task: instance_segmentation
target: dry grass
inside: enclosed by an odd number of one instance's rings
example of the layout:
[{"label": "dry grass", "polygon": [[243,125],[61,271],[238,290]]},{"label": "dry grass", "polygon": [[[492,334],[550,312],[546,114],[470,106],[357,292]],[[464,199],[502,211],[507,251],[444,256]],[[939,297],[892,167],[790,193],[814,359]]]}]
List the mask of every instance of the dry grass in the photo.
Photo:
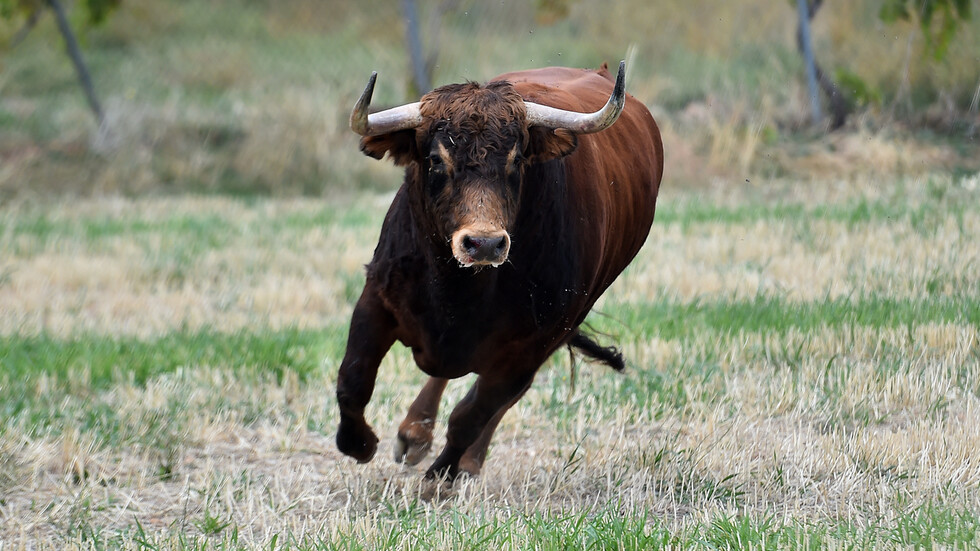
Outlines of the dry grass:
[{"label": "dry grass", "polygon": [[[27,41],[4,60],[0,80],[0,197],[168,193],[184,191],[318,196],[356,189],[390,189],[398,177],[383,165],[363,163],[345,123],[349,110],[370,70],[380,70],[378,106],[411,100],[397,12],[378,2],[345,3],[290,0],[273,9],[259,4],[230,2],[217,7],[199,2],[164,8],[146,0],[132,0],[103,28],[93,32],[86,49],[106,111],[106,127],[96,130],[59,50],[53,25],[45,18]],[[977,170],[977,146],[962,132],[977,128],[977,109],[969,107],[976,92],[976,20],[963,29],[944,63],[935,63],[905,45],[922,45],[912,26],[880,27],[872,1],[824,9],[815,27],[821,59],[828,68],[844,68],[867,79],[870,87],[885,90],[885,105],[866,109],[843,133],[798,142],[808,115],[798,57],[792,46],[793,10],[758,0],[720,5],[713,2],[617,2],[610,5],[570,2],[566,18],[549,25],[539,20],[532,5],[502,6],[471,1],[457,2],[436,25],[423,10],[427,47],[439,49],[435,83],[484,80],[505,71],[547,65],[594,66],[634,51],[628,90],[653,108],[664,129],[668,171],[676,180],[699,185],[722,179],[796,175],[826,179],[886,174],[901,176],[951,169]],[[907,131],[902,120],[952,131],[951,139]]]},{"label": "dry grass", "polygon": [[[240,544],[268,547],[276,534],[339,541],[355,536],[367,546],[409,547],[422,534],[437,547],[458,546],[450,515],[463,514],[469,530],[486,525],[509,526],[512,549],[529,540],[534,514],[602,516],[604,510],[682,535],[736,516],[813,527],[893,527],[924,504],[975,512],[980,510],[980,464],[974,451],[980,444],[980,335],[973,324],[918,321],[907,327],[846,325],[762,332],[701,330],[681,339],[657,337],[657,320],[646,320],[643,328],[616,329],[633,368],[623,377],[584,366],[572,393],[563,357],[546,368],[524,400],[503,420],[483,475],[448,488],[420,481],[421,471],[391,462],[393,430],[423,380],[404,349],[395,349],[382,366],[382,382],[368,414],[383,439],[375,462],[361,467],[339,455],[332,442],[335,357],[323,358],[323,367],[301,380],[288,370],[281,378],[239,365],[187,365],[139,384],[126,378],[124,365],[110,386],[95,385],[83,366],[62,382],[41,376],[30,387],[36,401],[62,400],[63,430],[40,430],[31,417],[15,416],[0,432],[0,539],[5,549],[89,547],[97,535],[134,548],[140,538],[181,549],[179,537],[201,537],[217,546],[235,530]],[[216,198],[112,199],[3,209],[0,332],[9,338],[39,332],[63,337],[132,334],[145,338],[200,326],[226,331],[332,327],[345,323],[388,196],[363,195],[336,206],[348,219],[326,217],[323,205],[297,200],[242,201]],[[878,295],[901,301],[926,294],[924,279],[942,273],[948,285],[927,292],[976,298],[980,218],[973,209],[954,209],[955,202],[976,199],[975,181],[910,180],[893,187],[869,178],[837,183],[787,182],[697,190],[667,189],[661,201],[664,216],[634,266],[610,291],[606,303],[629,309],[672,293],[681,303],[749,298],[760,292],[805,304],[840,295]],[[699,221],[670,213],[686,204],[714,204],[726,212],[784,204],[800,197],[829,210],[867,202],[896,202],[903,213],[923,203],[938,207],[939,219],[918,227],[908,218],[794,220],[781,215]],[[106,425],[82,423],[103,411],[112,412]],[[462,396],[466,383],[453,384],[447,404]]]},{"label": "dry grass", "polygon": [[[907,55],[922,43],[911,27],[868,28],[873,2],[827,5],[815,25],[822,62],[851,70],[892,95],[854,120],[847,132],[820,137],[798,135],[807,110],[792,42],[792,9],[761,2],[571,3],[567,20],[545,26],[530,7],[463,1],[441,25],[437,81],[483,80],[506,70],[552,64],[591,66],[636,51],[628,89],[649,104],[663,127],[668,175],[650,242],[605,298],[594,324],[615,334],[631,365],[625,377],[580,366],[573,389],[563,355],[545,367],[528,396],[502,421],[484,474],[449,488],[420,481],[421,471],[391,462],[394,429],[423,380],[404,348],[388,355],[369,416],[383,440],[376,461],[362,467],[339,455],[332,442],[336,419],[332,391],[346,324],[398,170],[362,158],[346,126],[347,111],[370,69],[380,69],[378,105],[410,100],[396,12],[385,3],[281,2],[170,5],[127,0],[125,10],[91,38],[90,51],[110,124],[96,132],[57,49],[41,47],[53,31],[48,20],[0,68],[0,343],[109,340],[111,366],[96,366],[84,350],[56,358],[0,354],[0,516],[0,550],[51,548],[338,548],[585,547],[589,541],[640,549],[623,538],[582,535],[611,519],[637,523],[642,534],[665,532],[674,547],[771,548],[779,527],[799,529],[798,547],[967,548],[980,542],[980,409],[980,334],[968,311],[929,317],[934,303],[979,303],[980,180],[948,175],[980,169],[975,143],[908,133],[896,119],[958,129],[975,88],[976,19],[959,37],[945,65]],[[127,336],[152,342],[176,334],[204,335],[179,342],[208,349],[213,334],[280,335],[297,328],[322,334],[323,345],[296,345],[270,360],[175,353],[182,363],[139,379],[130,368],[146,359],[126,355]],[[810,307],[870,297],[909,312],[903,322],[821,318],[809,325],[789,318]],[[674,317],[702,304],[726,314],[758,297],[773,298],[752,312],[779,320],[755,329]],[[453,383],[444,404],[460,399],[469,381]],[[289,358],[311,356],[306,371],[290,371]],[[180,196],[187,189],[218,196]],[[655,313],[623,322],[634,311]],[[925,115],[904,111],[929,104]],[[746,530],[724,528],[745,519]]]}]

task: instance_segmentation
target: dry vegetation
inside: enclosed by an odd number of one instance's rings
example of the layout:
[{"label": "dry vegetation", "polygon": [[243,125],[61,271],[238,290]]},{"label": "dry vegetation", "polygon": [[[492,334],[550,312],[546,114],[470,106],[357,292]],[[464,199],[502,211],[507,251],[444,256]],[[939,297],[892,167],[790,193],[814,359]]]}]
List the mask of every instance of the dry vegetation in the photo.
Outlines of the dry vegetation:
[{"label": "dry vegetation", "polygon": [[[9,548],[122,547],[445,548],[490,544],[511,548],[605,545],[647,549],[651,545],[749,547],[976,545],[980,504],[980,402],[980,335],[977,324],[980,218],[974,208],[980,188],[974,179],[880,182],[744,184],[714,191],[666,188],[656,229],[640,257],[609,293],[592,323],[615,336],[632,363],[625,376],[581,365],[573,387],[564,355],[556,358],[501,426],[483,475],[448,488],[421,481],[421,470],[397,465],[389,458],[394,430],[423,379],[403,349],[386,358],[370,417],[384,438],[376,461],[363,467],[339,455],[331,441],[336,420],[331,395],[349,313],[388,195],[362,195],[338,206],[306,201],[187,198],[136,200],[116,199],[2,209],[3,279],[0,291],[4,362],[25,378],[0,377],[8,403],[18,391],[27,394],[0,432],[0,540]],[[172,353],[184,358],[144,377],[137,368],[147,355]],[[222,356],[222,335],[254,335]],[[39,335],[58,351],[54,360],[27,344]],[[189,356],[166,342],[173,335],[192,335]],[[270,335],[280,355],[262,356],[261,336]],[[452,387],[450,404],[466,389],[462,382]],[[879,313],[868,301],[891,304]]]},{"label": "dry vegetation", "polygon": [[[205,192],[319,196],[352,190],[388,188],[398,179],[390,169],[362,161],[345,126],[349,107],[372,69],[380,72],[378,104],[412,101],[398,11],[379,0],[358,3],[293,0],[273,3],[231,1],[170,3],[129,0],[105,27],[86,33],[86,52],[107,112],[106,128],[95,129],[49,18],[43,19],[30,38],[0,60],[0,198],[41,197],[51,193],[85,195]],[[427,46],[436,49],[435,83],[483,80],[505,71],[551,64],[590,66],[630,55],[629,90],[654,108],[669,144],[668,169],[679,181],[694,184],[802,174],[833,179],[872,174],[920,175],[935,170],[970,172],[980,168],[976,139],[980,121],[976,98],[980,17],[962,29],[943,64],[921,54],[923,39],[914,25],[884,26],[876,17],[877,3],[871,0],[827,6],[817,18],[815,32],[820,60],[831,72],[841,68],[859,76],[882,100],[860,109],[844,132],[822,137],[806,136],[807,113],[800,62],[792,41],[794,10],[763,0],[744,2],[556,2],[569,8],[546,18],[529,3],[508,7],[469,0],[456,3],[439,19],[431,19],[432,3],[422,3]],[[0,25],[0,42],[16,29]]]},{"label": "dry vegetation", "polygon": [[[976,104],[980,17],[964,29],[943,65],[917,56],[922,39],[913,28],[875,24],[875,2],[829,3],[815,24],[818,52],[826,66],[848,68],[882,91],[883,102],[860,111],[845,131],[821,137],[800,128],[806,112],[792,36],[793,11],[783,1],[545,2],[559,11],[462,1],[435,27],[441,46],[436,81],[482,80],[505,70],[549,64],[588,66],[633,52],[628,89],[649,104],[663,127],[668,167],[655,226],[645,249],[600,304],[589,324],[623,349],[631,365],[623,376],[556,356],[501,425],[482,476],[447,487],[420,481],[421,471],[390,460],[394,430],[424,378],[403,348],[388,355],[369,415],[383,442],[375,462],[362,467],[339,455],[332,442],[336,421],[333,386],[352,308],[398,171],[362,157],[346,127],[347,111],[371,69],[380,70],[379,102],[410,100],[397,12],[386,1],[174,2],[128,0],[106,27],[88,34],[85,45],[107,107],[108,128],[95,130],[46,19],[23,45],[0,59],[0,549],[195,549],[704,548],[980,548],[980,224]],[[445,412],[467,389],[462,380],[449,388]]]}]

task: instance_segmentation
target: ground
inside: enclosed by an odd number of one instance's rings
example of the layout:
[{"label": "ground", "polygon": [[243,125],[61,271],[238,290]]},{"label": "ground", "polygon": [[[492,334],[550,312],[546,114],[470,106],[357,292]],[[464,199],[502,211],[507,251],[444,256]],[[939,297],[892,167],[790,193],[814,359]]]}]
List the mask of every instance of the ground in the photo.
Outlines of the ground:
[{"label": "ground", "polygon": [[[509,549],[578,547],[651,548],[977,547],[980,524],[980,267],[980,179],[940,176],[821,180],[777,180],[685,188],[666,181],[651,237],[633,264],[600,302],[588,323],[629,358],[624,375],[557,354],[543,369],[529,394],[503,419],[482,476],[449,487],[422,481],[422,467],[408,468],[391,460],[396,427],[424,378],[399,346],[386,358],[368,417],[383,440],[374,462],[361,466],[336,452],[334,381],[350,314],[391,193],[367,192],[323,200],[191,196],[8,203],[0,207],[0,397],[5,419],[0,436],[0,548],[448,548],[490,546]],[[435,447],[442,443],[445,414],[468,384],[461,380],[447,392]]]}]

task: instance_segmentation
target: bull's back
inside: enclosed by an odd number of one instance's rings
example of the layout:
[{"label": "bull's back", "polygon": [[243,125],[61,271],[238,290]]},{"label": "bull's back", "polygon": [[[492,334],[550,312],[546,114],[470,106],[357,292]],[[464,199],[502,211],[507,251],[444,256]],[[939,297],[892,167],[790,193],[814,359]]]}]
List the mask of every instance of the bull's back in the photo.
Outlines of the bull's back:
[{"label": "bull's back", "polygon": [[[653,220],[657,195],[663,171],[663,146],[659,130],[646,106],[628,94],[626,105],[618,120],[609,128],[597,133],[578,136],[578,148],[564,160],[571,207],[581,222],[580,227],[583,268],[591,296],[597,298],[634,257],[646,239]],[[600,70],[548,68],[504,74],[495,80],[509,80],[526,100],[567,110],[582,112],[594,112],[603,106],[612,92],[614,80],[604,65]]]}]

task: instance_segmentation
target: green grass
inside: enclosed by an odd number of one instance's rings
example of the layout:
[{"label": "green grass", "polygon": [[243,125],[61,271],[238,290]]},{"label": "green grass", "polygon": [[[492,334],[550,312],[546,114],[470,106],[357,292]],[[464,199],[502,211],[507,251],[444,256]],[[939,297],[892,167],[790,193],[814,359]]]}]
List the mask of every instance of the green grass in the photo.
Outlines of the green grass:
[{"label": "green grass", "polygon": [[284,216],[263,213],[256,207],[254,198],[231,199],[231,208],[242,206],[249,215],[247,221],[237,220],[221,212],[194,214],[180,214],[151,221],[136,215],[124,215],[112,218],[91,218],[87,217],[67,218],[50,214],[42,209],[29,208],[0,220],[0,233],[10,244],[10,252],[20,255],[30,255],[56,244],[69,242],[77,243],[90,250],[97,250],[121,237],[143,241],[146,236],[164,235],[169,248],[189,250],[195,255],[224,247],[232,240],[247,237],[253,239],[282,238],[283,233],[299,233],[317,229],[344,228],[351,231],[378,232],[385,212],[385,208],[370,208],[342,201],[337,205],[327,204],[310,211],[292,212]]},{"label": "green grass", "polygon": [[[976,294],[957,297],[945,296],[900,300],[881,297],[827,299],[803,304],[765,295],[744,301],[672,301],[616,306],[592,322],[596,328],[616,333],[628,327],[631,341],[625,342],[630,369],[622,378],[603,373],[601,367],[586,368],[590,392],[569,400],[569,383],[563,376],[564,350],[553,359],[555,375],[543,383],[543,406],[562,428],[586,410],[594,418],[603,418],[611,412],[594,404],[630,403],[633,416],[651,415],[654,420],[672,415],[684,416],[701,405],[725,399],[729,385],[724,347],[754,334],[769,344],[748,349],[739,362],[768,362],[797,369],[811,354],[807,339],[786,338],[789,332],[798,335],[830,330],[846,333],[862,327],[883,332],[896,329],[909,332],[909,349],[880,346],[875,360],[881,373],[878,384],[885,385],[889,376],[912,369],[906,358],[909,351],[924,350],[912,341],[912,330],[924,324],[980,324],[980,298]],[[8,335],[0,337],[2,415],[9,419],[25,419],[33,434],[56,434],[75,423],[83,433],[115,435],[119,421],[110,404],[96,398],[120,383],[142,386],[180,370],[227,369],[247,379],[271,377],[281,382],[286,372],[319,380],[333,373],[341,358],[346,339],[345,324],[315,329],[253,330],[226,333],[210,330],[172,332],[157,338],[116,337],[92,334],[61,338],[46,334],[26,336]],[[829,422],[879,422],[892,413],[836,409],[855,361],[867,361],[862,357],[836,360],[832,356],[827,362],[825,377],[815,381],[799,380],[799,395],[823,396],[818,414]],[[642,358],[629,357],[630,344],[654,337],[666,341],[688,342],[695,352],[674,361],[650,365]],[[409,399],[411,389],[395,394],[383,386],[378,391],[380,402]],[[246,408],[245,418],[257,419],[263,413],[247,413],[248,404],[232,400],[215,406],[224,409]],[[960,384],[972,389],[977,383],[968,375]],[[45,391],[37,390],[43,379]]]},{"label": "green grass", "polygon": [[901,545],[925,549],[942,547],[963,549],[976,547],[980,542],[980,518],[975,511],[958,510],[931,503],[927,503],[917,508],[900,514],[893,524],[888,529],[884,537]]},{"label": "green grass", "polygon": [[281,380],[285,372],[294,373],[302,379],[319,371],[325,358],[337,358],[346,340],[346,326],[339,326],[312,330],[291,329],[225,333],[209,330],[173,332],[155,339],[85,335],[65,339],[46,335],[0,337],[0,365],[4,366],[0,380],[0,393],[3,397],[2,413],[5,418],[13,418],[25,410],[35,410],[39,400],[58,400],[57,396],[38,395],[34,387],[41,378],[68,395],[89,396],[121,383],[144,385],[149,381],[180,369],[215,368],[229,368],[243,374],[252,373],[269,375]]},{"label": "green grass", "polygon": [[[850,228],[864,224],[889,224],[909,222],[919,226],[931,221],[932,225],[951,217],[960,218],[970,206],[959,201],[946,204],[931,202],[915,205],[889,200],[871,201],[861,199],[836,205],[811,205],[796,203],[770,205],[752,204],[731,207],[714,204],[702,200],[660,204],[655,221],[662,225],[678,225],[686,230],[710,222],[732,225],[747,225],[762,221],[791,220],[807,223],[818,221],[843,222]],[[13,221],[0,225],[0,231],[37,238],[43,241],[55,237],[69,237],[89,242],[125,235],[165,232],[184,238],[199,240],[217,235],[247,231],[241,225],[219,213],[195,215],[180,215],[154,222],[129,216],[112,219],[60,219],[43,212],[33,212],[29,214],[18,214]],[[370,228],[378,226],[384,209],[358,206],[335,206],[327,204],[312,212],[296,212],[283,217],[262,215],[255,221],[256,227],[276,232],[287,230],[300,231],[319,227]],[[242,205],[254,204],[254,199],[240,199]]]},{"label": "green grass", "polygon": [[770,204],[750,204],[733,207],[727,207],[702,201],[693,201],[679,204],[669,203],[659,206],[656,215],[656,222],[664,224],[678,224],[685,230],[710,222],[734,225],[745,225],[763,221],[788,221],[800,224],[811,224],[818,221],[841,222],[852,228],[858,225],[908,223],[918,230],[925,231],[950,218],[961,218],[969,207],[962,202],[950,202],[946,204],[931,201],[919,204],[909,204],[909,200],[874,200],[858,199],[842,204],[825,205],[800,203]]},{"label": "green grass", "polygon": [[[147,339],[98,335],[77,335],[66,339],[46,334],[24,336],[0,335],[0,360],[10,381],[27,381],[41,373],[58,381],[68,380],[70,373],[83,373],[92,389],[105,389],[123,377],[140,385],[155,376],[171,372],[180,367],[201,366],[260,369],[281,375],[282,370],[288,369],[302,376],[318,370],[323,360],[338,361],[346,340],[346,324],[316,329],[254,330],[224,333],[209,329],[171,332],[162,337]],[[606,308],[602,316],[590,318],[596,330],[615,332],[629,327],[630,339],[656,337],[663,340],[708,339],[746,334],[783,335],[792,330],[803,334],[824,328],[833,330],[862,327],[876,329],[915,328],[924,324],[950,324],[980,325],[980,294],[899,299],[877,296],[852,299],[845,297],[814,302],[795,302],[772,296],[758,296],[752,299],[681,302],[667,299],[641,304],[624,304]]]},{"label": "green grass", "polygon": [[89,336],[81,335],[66,339],[46,335],[26,336],[5,336],[0,339],[0,360],[4,362],[5,373],[19,379],[42,373],[60,379],[67,378],[70,372],[84,370],[88,381],[95,388],[103,388],[115,381],[120,374],[140,385],[153,376],[172,371],[179,367],[206,365],[211,366],[267,369],[274,373],[285,367],[303,376],[315,370],[324,356],[336,354],[338,340],[346,335],[346,327],[338,326],[313,330],[292,329],[226,333],[209,330],[173,332],[158,338],[145,340],[133,337]]},{"label": "green grass", "polygon": [[807,332],[822,328],[845,329],[850,327],[893,328],[913,328],[923,324],[944,323],[980,325],[980,294],[979,289],[962,289],[955,295],[925,296],[907,299],[898,299],[877,294],[868,296],[828,298],[819,301],[799,302],[772,295],[758,295],[754,298],[727,300],[698,300],[682,302],[664,298],[639,304],[607,304],[602,315],[592,317],[598,329],[615,332],[617,327],[628,327],[630,331],[667,340],[681,339],[710,332],[725,335],[744,333],[784,334],[791,330]]},{"label": "green grass", "polygon": [[[486,511],[472,514],[451,510],[435,512],[416,503],[402,504],[385,503],[372,523],[370,535],[355,527],[334,526],[319,535],[298,536],[290,532],[273,534],[254,548],[305,551],[388,549],[533,549],[545,551],[569,549],[651,550],[666,549],[697,549],[815,550],[831,548],[854,549],[970,549],[977,543],[978,516],[969,510],[944,508],[926,504],[889,521],[884,519],[869,526],[859,527],[848,523],[817,525],[778,520],[772,515],[758,517],[722,514],[679,530],[672,530],[645,511],[622,511],[610,508],[573,513],[552,512]],[[209,523],[202,536],[185,534],[163,537],[150,533],[140,523],[115,533],[99,533],[81,523],[77,528],[82,542],[90,542],[97,548],[183,549],[220,550],[243,548],[240,534],[243,529],[226,520],[216,519],[205,509],[200,523]],[[909,522],[915,523],[918,528],[909,528]]]}]

